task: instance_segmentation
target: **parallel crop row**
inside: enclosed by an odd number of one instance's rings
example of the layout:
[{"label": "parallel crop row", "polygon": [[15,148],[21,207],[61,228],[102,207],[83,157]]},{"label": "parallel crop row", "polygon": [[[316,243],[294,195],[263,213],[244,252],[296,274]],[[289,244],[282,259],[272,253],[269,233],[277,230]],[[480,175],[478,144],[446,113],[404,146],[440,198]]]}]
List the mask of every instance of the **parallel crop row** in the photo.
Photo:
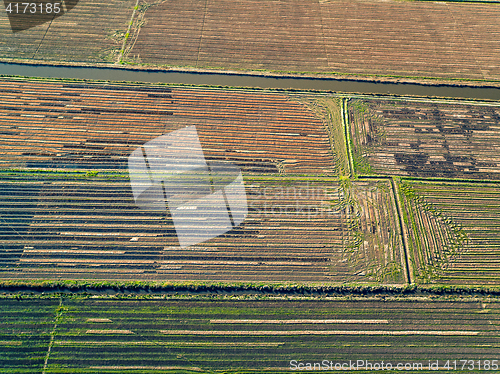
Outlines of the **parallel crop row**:
[{"label": "parallel crop row", "polygon": [[500,76],[499,53],[497,45],[499,10],[496,4],[471,4],[424,2],[394,2],[338,0],[326,1],[307,0],[271,1],[246,0],[242,1],[220,0],[209,2],[203,0],[140,2],[134,0],[82,1],[68,13],[54,20],[16,34],[12,33],[6,11],[0,14],[0,58],[14,60],[56,61],[87,63],[114,63],[120,60],[129,63],[144,63],[159,66],[185,66],[207,68],[335,73],[360,75],[368,74],[449,78],[498,80]]},{"label": "parallel crop row", "polygon": [[127,47],[129,62],[159,65],[187,66],[232,69],[338,73],[349,74],[368,74],[492,80],[500,77],[499,53],[497,44],[499,10],[496,4],[469,4],[422,2],[390,2],[350,0],[317,1],[313,0],[268,1],[248,0],[242,1],[220,0],[208,2],[201,0],[190,0],[182,2],[162,2],[139,9]]},{"label": "parallel crop row", "polygon": [[190,125],[195,124],[206,159],[231,161],[241,166],[245,172],[260,173],[334,173],[335,166],[332,160],[329,139],[323,123],[303,104],[289,100],[287,96],[282,94],[200,89],[116,86],[16,82],[0,81],[0,107],[4,114],[0,119],[0,167],[95,169],[123,169],[127,167],[127,158],[133,150],[156,137]]},{"label": "parallel crop row", "polygon": [[500,258],[500,187],[496,184],[437,183],[409,181],[405,180],[400,186],[400,196],[404,204],[404,214],[409,237],[410,253],[412,258],[415,278],[420,282],[432,282],[458,284],[499,284]]},{"label": "parallel crop row", "polygon": [[135,205],[128,177],[79,177],[63,173],[23,176],[17,172],[1,180],[0,213],[3,220],[0,238],[4,271],[2,276],[119,279],[242,281],[376,281],[403,282],[401,239],[391,193],[387,184],[382,182],[363,182],[341,185],[336,180],[308,179],[288,179],[278,180],[247,177],[245,183],[249,213],[244,222],[227,233],[198,245],[183,249],[179,247],[176,231],[169,213],[143,211]]},{"label": "parallel crop row", "polygon": [[0,299],[0,305],[1,309],[0,318],[0,369],[2,373],[40,373],[43,369],[54,326],[55,315],[56,311],[59,306],[59,300],[53,299],[42,299],[27,301],[21,301],[19,297],[16,299]]},{"label": "parallel crop row", "polygon": [[71,11],[53,20],[21,32],[13,33],[6,12],[2,10],[0,14],[0,59],[17,60],[33,60],[53,62],[103,63],[101,62],[113,63],[117,61],[119,53],[136,0],[109,0],[105,2],[81,0]]},{"label": "parallel crop row", "polygon": [[446,103],[434,101],[420,102],[401,100],[367,100],[351,100],[349,104],[349,116],[354,147],[353,151],[358,174],[370,173],[411,176],[478,179],[500,179],[500,157],[498,151],[500,143],[500,108],[496,105],[483,104],[473,105]]},{"label": "parallel crop row", "polygon": [[[362,360],[397,363],[416,362],[428,365],[428,360],[440,360],[440,367],[453,355],[473,360],[491,360],[497,357],[498,349],[500,308],[497,302],[424,300],[401,301],[277,300],[222,299],[200,300],[180,300],[86,299],[64,299],[52,317],[57,323],[45,372],[86,372],[179,373],[185,370],[222,370],[238,372],[242,369],[276,373],[290,371],[290,361],[317,362],[324,360],[343,362]],[[46,307],[43,300],[1,300],[7,309],[0,316],[0,324],[4,348],[16,340],[15,334],[22,331],[22,325],[30,322],[26,309],[42,310]],[[19,360],[10,366],[19,372],[30,364]],[[6,358],[15,355],[8,349],[4,354]],[[22,342],[17,348],[22,349],[26,343]],[[418,370],[424,373],[434,372],[429,370]]]}]

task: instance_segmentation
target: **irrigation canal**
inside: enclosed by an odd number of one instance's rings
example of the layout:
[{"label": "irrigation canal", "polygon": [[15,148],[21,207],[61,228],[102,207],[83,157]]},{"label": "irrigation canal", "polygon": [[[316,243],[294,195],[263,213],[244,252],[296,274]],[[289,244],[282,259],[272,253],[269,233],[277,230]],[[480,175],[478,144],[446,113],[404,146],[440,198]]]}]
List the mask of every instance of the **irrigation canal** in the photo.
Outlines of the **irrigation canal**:
[{"label": "irrigation canal", "polygon": [[306,77],[280,77],[264,75],[219,73],[213,72],[204,72],[154,71],[115,67],[86,67],[43,65],[12,63],[0,63],[0,75],[11,76],[78,79],[156,83],[226,86],[237,87],[257,87],[267,89],[287,89],[329,91],[344,93],[385,94],[433,97],[460,98],[486,100],[500,100],[500,88],[439,85],[428,85],[413,83],[364,82],[351,80],[343,80],[321,77],[316,78]]}]

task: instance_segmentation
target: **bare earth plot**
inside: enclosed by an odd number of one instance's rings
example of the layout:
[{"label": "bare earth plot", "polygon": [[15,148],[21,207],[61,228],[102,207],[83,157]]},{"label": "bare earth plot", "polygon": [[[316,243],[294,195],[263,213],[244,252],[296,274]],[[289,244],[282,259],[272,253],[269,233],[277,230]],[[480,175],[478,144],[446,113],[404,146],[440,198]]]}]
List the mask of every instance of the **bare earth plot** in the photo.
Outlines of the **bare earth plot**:
[{"label": "bare earth plot", "polygon": [[500,185],[486,183],[476,184],[451,182],[423,182],[404,180],[399,187],[401,199],[404,203],[404,217],[407,225],[411,258],[416,281],[420,283],[430,282],[444,284],[485,284],[496,285],[500,284]]},{"label": "bare earth plot", "polygon": [[[444,368],[446,360],[462,357],[477,361],[497,359],[499,346],[500,308],[497,302],[485,299],[456,301],[415,299],[403,301],[387,300],[327,300],[295,299],[255,300],[249,299],[145,300],[101,298],[89,299],[72,297],[54,301],[50,300],[25,299],[21,301],[6,298],[1,300],[4,309],[0,317],[0,344],[3,361],[9,365],[3,373],[34,372],[44,369],[48,373],[166,373],[209,372],[213,370],[240,373],[244,370],[275,373],[290,372],[290,361],[309,362],[329,361],[342,363],[360,360],[376,363],[413,363],[422,365],[419,373],[447,372]],[[52,324],[53,340],[48,341],[47,330],[33,330],[31,339],[18,337],[25,325],[32,323],[34,315],[27,310],[38,310],[36,322],[43,321],[49,327],[46,311],[52,301]],[[19,353],[31,350],[36,341],[45,360],[38,360],[37,365],[24,361]],[[439,371],[428,370],[429,361],[439,360]],[[355,371],[362,373],[372,372],[362,365]]]},{"label": "bare earth plot", "polygon": [[436,2],[413,2],[362,0],[343,0],[321,1],[314,0],[270,1],[247,0],[243,1],[218,0],[214,1],[194,0],[187,1],[174,0],[141,7],[136,16],[134,30],[127,44],[127,61],[157,65],[182,66],[205,68],[336,73],[356,75],[366,74],[471,79],[500,80],[500,49],[497,42],[500,34],[500,6],[496,4],[467,4]]},{"label": "bare earth plot", "polygon": [[[81,0],[70,12],[48,23],[17,33],[12,33],[6,12],[0,12],[0,59],[51,62],[110,63],[122,62],[154,65],[224,69],[334,73],[352,75],[367,75],[485,80],[493,82],[500,80],[500,49],[497,42],[500,34],[500,6],[496,4],[359,0],[305,1],[249,0],[241,1],[219,0],[206,2],[205,0],[141,2],[134,14],[134,0],[103,2],[95,0]],[[133,13],[134,17],[130,35],[127,39],[125,56],[119,57]]]},{"label": "bare earth plot", "polygon": [[50,23],[46,23],[21,32],[12,33],[7,15],[3,7],[0,13],[0,59],[7,60],[35,60],[47,62],[58,62],[113,63],[117,60],[136,0],[80,0],[77,5],[69,12]]}]

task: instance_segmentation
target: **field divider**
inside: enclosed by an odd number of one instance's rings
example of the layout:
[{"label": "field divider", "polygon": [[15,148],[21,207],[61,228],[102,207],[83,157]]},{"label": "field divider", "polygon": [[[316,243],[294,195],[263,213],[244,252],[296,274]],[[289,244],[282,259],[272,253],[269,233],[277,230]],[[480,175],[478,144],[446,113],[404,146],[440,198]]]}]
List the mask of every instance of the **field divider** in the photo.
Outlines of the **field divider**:
[{"label": "field divider", "polygon": [[120,64],[121,63],[125,53],[126,44],[129,37],[130,33],[134,20],[135,15],[139,5],[139,0],[136,0],[136,3],[133,10],[129,23],[127,31],[124,37],[124,39],[121,50],[118,57],[116,64]]},{"label": "field divider", "polygon": [[355,173],[352,154],[350,134],[350,129],[347,110],[347,98],[343,97],[341,100],[341,112],[342,124],[344,131],[346,147],[347,155],[349,163],[350,173],[351,177],[355,177]]},{"label": "field divider", "polygon": [[197,52],[196,55],[196,62],[195,66],[198,67],[200,56],[202,45],[203,38],[203,34],[205,29],[207,12],[208,8],[208,0],[205,0],[204,8],[203,13],[203,18],[201,26],[200,35]]},{"label": "field divider", "polygon": [[409,245],[407,235],[406,227],[404,223],[404,218],[402,215],[402,209],[401,204],[399,198],[399,191],[397,187],[397,183],[395,182],[394,178],[390,178],[397,212],[400,228],[402,239],[403,255],[405,263],[405,272],[408,283],[410,284],[414,283],[413,274],[413,269],[411,265],[410,257],[409,252]]},{"label": "field divider", "polygon": [[46,372],[49,358],[54,341],[56,330],[58,325],[58,321],[62,314],[62,298],[60,298],[60,300],[58,308],[56,311],[54,327],[53,328],[51,334],[50,342],[49,343],[48,348],[44,361],[43,369],[42,370],[42,374],[45,374]]}]

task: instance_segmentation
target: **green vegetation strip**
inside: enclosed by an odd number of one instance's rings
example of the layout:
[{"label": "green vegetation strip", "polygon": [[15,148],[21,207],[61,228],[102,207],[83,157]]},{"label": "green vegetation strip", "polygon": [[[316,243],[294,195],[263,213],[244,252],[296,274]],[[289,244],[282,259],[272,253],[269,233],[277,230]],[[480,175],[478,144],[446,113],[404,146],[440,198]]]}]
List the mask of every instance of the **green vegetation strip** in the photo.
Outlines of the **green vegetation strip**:
[{"label": "green vegetation strip", "polygon": [[[500,316],[499,299],[488,297],[421,297],[341,298],[278,297],[268,298],[216,295],[206,295],[200,298],[127,296],[93,295],[31,295],[25,294],[0,294],[0,367],[4,373],[42,372],[49,373],[144,373],[153,374],[169,372],[181,373],[185,370],[197,370],[205,373],[286,372],[292,359],[322,362],[325,358],[334,362],[352,359],[394,362],[426,362],[430,360],[446,360],[450,353],[476,360],[497,359],[499,346],[497,322]],[[42,339],[23,339],[27,332]],[[336,321],[335,326],[321,322]]]},{"label": "green vegetation strip", "polygon": [[448,295],[452,296],[469,295],[500,296],[500,286],[479,286],[431,285],[377,285],[373,286],[356,284],[346,285],[265,284],[211,283],[174,283],[142,282],[107,282],[75,281],[63,280],[59,281],[45,280],[1,280],[0,285],[0,292],[67,293],[91,293],[138,294],[180,294],[193,295],[222,294],[275,295],[349,296],[409,296]]}]

